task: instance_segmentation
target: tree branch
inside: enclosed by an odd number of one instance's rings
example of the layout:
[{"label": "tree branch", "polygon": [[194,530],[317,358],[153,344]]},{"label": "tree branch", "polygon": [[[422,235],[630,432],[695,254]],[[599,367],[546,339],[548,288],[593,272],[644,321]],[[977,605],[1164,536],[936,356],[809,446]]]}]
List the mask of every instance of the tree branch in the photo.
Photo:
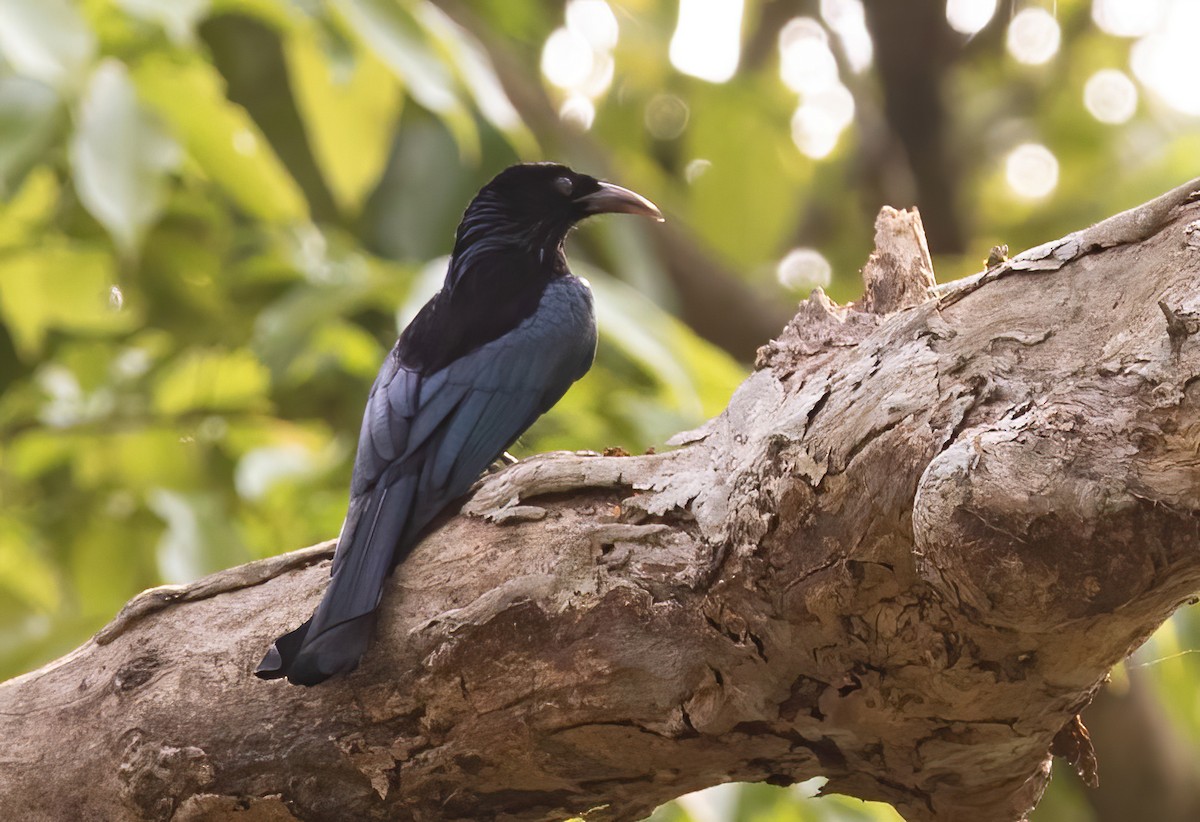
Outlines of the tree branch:
[{"label": "tree branch", "polygon": [[[139,597],[100,635],[63,659],[0,686],[0,812],[14,819],[554,819],[591,810],[590,818],[633,818],[682,793],[727,780],[787,783],[825,774],[831,790],[893,803],[909,820],[1022,819],[1047,784],[1051,744],[1087,764],[1086,737],[1076,719],[1110,670],[1200,587],[1200,519],[1197,515],[1200,347],[1189,337],[1174,345],[1159,300],[1184,319],[1200,309],[1200,204],[1187,201],[1199,179],[1140,213],[1144,220],[1106,222],[931,296],[915,233],[879,224],[893,249],[874,258],[873,311],[834,305],[818,291],[807,301],[718,419],[677,439],[678,450],[646,457],[538,456],[485,479],[459,516],[448,517],[397,572],[385,595],[375,642],[359,671],[311,690],[257,681],[250,671],[271,638],[309,615],[328,577],[328,544]],[[888,258],[903,286],[886,288]]]}]

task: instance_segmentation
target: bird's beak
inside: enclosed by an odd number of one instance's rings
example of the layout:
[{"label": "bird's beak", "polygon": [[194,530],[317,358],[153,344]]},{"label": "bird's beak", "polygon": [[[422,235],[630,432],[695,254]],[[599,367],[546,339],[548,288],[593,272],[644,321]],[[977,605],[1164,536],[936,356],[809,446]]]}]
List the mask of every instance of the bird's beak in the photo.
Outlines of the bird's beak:
[{"label": "bird's beak", "polygon": [[576,202],[584,207],[586,214],[615,213],[625,213],[650,217],[660,222],[665,221],[660,211],[653,203],[631,190],[606,182],[599,182],[600,190],[579,198]]}]

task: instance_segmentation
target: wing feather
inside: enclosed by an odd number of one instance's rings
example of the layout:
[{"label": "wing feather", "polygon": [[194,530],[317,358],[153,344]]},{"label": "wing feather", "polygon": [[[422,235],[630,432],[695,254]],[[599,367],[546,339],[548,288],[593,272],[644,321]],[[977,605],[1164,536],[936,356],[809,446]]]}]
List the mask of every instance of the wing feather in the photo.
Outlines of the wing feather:
[{"label": "wing feather", "polygon": [[331,584],[311,620],[275,644],[258,672],[266,678],[287,675],[292,681],[310,684],[354,666],[362,654],[386,576],[415,546],[422,530],[447,504],[466,493],[478,476],[586,371],[594,354],[596,337],[589,290],[575,278],[567,277],[548,285],[542,301],[550,310],[539,310],[514,329],[426,376],[401,362],[395,351],[380,370],[364,414],[351,488],[351,504],[335,554]]}]

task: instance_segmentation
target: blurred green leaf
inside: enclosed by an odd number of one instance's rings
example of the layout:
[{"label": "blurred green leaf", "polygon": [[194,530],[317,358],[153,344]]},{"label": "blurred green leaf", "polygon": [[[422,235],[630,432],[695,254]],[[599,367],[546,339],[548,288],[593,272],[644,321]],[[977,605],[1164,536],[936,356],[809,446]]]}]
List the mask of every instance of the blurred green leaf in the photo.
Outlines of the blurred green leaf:
[{"label": "blurred green leaf", "polygon": [[400,113],[402,98],[400,87],[385,65],[368,50],[350,51],[343,41],[330,39],[322,45],[314,26],[296,29],[285,41],[285,51],[292,91],[323,176],[341,211],[355,215],[380,177],[389,155],[393,132]]},{"label": "blurred green leaf", "polygon": [[368,381],[372,380],[387,352],[379,344],[374,337],[358,327],[342,321],[335,321],[318,326],[307,347],[289,364],[285,379],[292,384],[302,385],[310,381],[322,372],[333,372],[356,376]]},{"label": "blurred green leaf", "polygon": [[383,0],[332,0],[351,30],[388,65],[404,85],[408,93],[423,107],[439,116],[453,133],[461,151],[470,158],[479,155],[479,136],[472,117],[460,97],[454,75],[443,54],[437,52],[428,33],[407,5]]},{"label": "blurred green leaf", "polygon": [[134,82],[142,98],[170,124],[174,133],[200,167],[230,195],[239,206],[260,219],[277,222],[307,219],[308,209],[301,191],[244,109],[225,98],[223,81],[212,66],[192,56],[152,54],[140,60],[133,67]]},{"label": "blurred green leaf", "polygon": [[58,244],[38,248],[16,250],[6,256],[0,268],[0,313],[13,336],[17,349],[24,357],[33,358],[41,351],[48,331],[53,328],[104,333],[112,333],[134,328],[141,321],[137,311],[128,307],[119,309],[111,303],[111,292],[114,282],[114,260],[102,250]]},{"label": "blurred green leaf", "polygon": [[77,88],[96,51],[96,39],[71,0],[0,0],[0,52],[18,73],[59,89]]},{"label": "blurred green leaf", "polygon": [[116,0],[119,6],[138,18],[159,23],[175,43],[184,44],[192,42],[195,25],[209,12],[210,0],[142,0]]},{"label": "blurred green leaf", "polygon": [[368,370],[372,378],[382,359],[382,353],[373,338],[363,339],[364,334],[343,321],[341,317],[371,303],[378,285],[365,280],[332,286],[324,285],[294,289],[260,312],[255,322],[253,347],[277,380],[298,379],[296,369],[311,376],[320,359],[332,355],[349,357],[344,364],[350,371],[359,371],[369,351],[375,362]]},{"label": "blurred green leaf", "polygon": [[25,175],[36,162],[58,130],[63,120],[60,101],[53,89],[39,81],[15,76],[0,76],[0,201],[6,200],[17,190]]},{"label": "blurred green leaf", "polygon": [[235,530],[231,525],[223,502],[218,495],[207,493],[182,493],[167,489],[154,489],[146,499],[151,509],[168,524],[158,543],[157,556],[160,577],[169,582],[180,583],[194,580],[205,574],[245,561],[248,557]]},{"label": "blurred green leaf", "polygon": [[840,795],[819,796],[816,792],[825,781],[822,777],[785,788],[762,784],[725,784],[691,794],[661,807],[649,818],[649,822],[756,822],[902,822],[901,816],[890,806],[880,802],[868,802]]},{"label": "blurred green leaf", "polygon": [[124,593],[149,587],[156,583],[157,575],[152,551],[153,539],[160,529],[158,521],[148,522],[149,516],[135,517],[139,502],[127,489],[121,489],[107,495],[104,506],[90,513],[82,524],[80,537],[72,547],[69,572],[73,591],[78,600],[79,613],[92,622],[92,630],[108,621],[127,599]]},{"label": "blurred green leaf", "polygon": [[309,2],[294,2],[290,0],[208,0],[211,4],[211,15],[228,14],[239,14],[254,18],[272,26],[281,31],[287,31],[294,25],[299,24],[311,15],[314,5]]},{"label": "blurred green leaf", "polygon": [[106,59],[93,72],[80,104],[78,123],[72,139],[71,154],[76,188],[83,203],[112,236],[115,244],[125,254],[135,253],[146,229],[158,219],[166,196],[167,176],[179,163],[179,147],[158,122],[139,102],[125,66],[116,60]]},{"label": "blurred green leaf", "polygon": [[167,415],[176,415],[196,410],[213,411],[264,409],[270,405],[266,396],[270,381],[269,370],[248,350],[223,351],[211,349],[188,351],[168,365],[155,381],[153,397],[154,410]]},{"label": "blurred green leaf", "polygon": [[422,3],[417,6],[416,17],[449,57],[448,61],[471,96],[476,106],[485,119],[511,140],[518,153],[527,156],[536,156],[537,144],[530,131],[526,128],[504,89],[486,52],[476,39],[432,3]]},{"label": "blurred green leaf", "polygon": [[723,86],[704,89],[693,98],[691,124],[682,137],[690,156],[711,163],[694,180],[690,189],[688,215],[690,227],[714,250],[739,267],[757,266],[781,251],[787,232],[795,226],[805,185],[811,176],[811,164],[799,155],[787,132],[780,129],[779,115],[772,117],[763,96],[752,89]]},{"label": "blurred green leaf", "polygon": [[57,432],[35,429],[14,437],[0,448],[0,452],[6,472],[10,472],[13,478],[28,482],[56,467],[67,464],[71,461],[72,440]]},{"label": "blurred green leaf", "polygon": [[49,558],[36,549],[37,535],[17,519],[0,515],[0,588],[21,600],[29,609],[40,612],[53,612],[58,606],[61,596],[57,576]]},{"label": "blurred green leaf", "polygon": [[597,321],[604,341],[619,348],[624,354],[652,375],[664,390],[663,401],[690,421],[700,422],[705,414],[718,412],[746,375],[743,368],[727,354],[700,339],[689,329],[634,289],[596,269],[584,264],[574,264],[588,279],[596,298]]},{"label": "blurred green leaf", "polygon": [[50,217],[60,192],[57,178],[49,168],[41,167],[32,170],[24,179],[8,204],[0,201],[0,248],[25,246],[38,231],[39,226]]},{"label": "blurred green leaf", "polygon": [[140,493],[157,486],[193,484],[201,473],[206,453],[192,433],[165,427],[142,427],[133,430],[96,433],[85,432],[81,433],[66,432],[59,435],[69,438],[72,443],[72,482],[79,487],[100,494],[114,488]]}]

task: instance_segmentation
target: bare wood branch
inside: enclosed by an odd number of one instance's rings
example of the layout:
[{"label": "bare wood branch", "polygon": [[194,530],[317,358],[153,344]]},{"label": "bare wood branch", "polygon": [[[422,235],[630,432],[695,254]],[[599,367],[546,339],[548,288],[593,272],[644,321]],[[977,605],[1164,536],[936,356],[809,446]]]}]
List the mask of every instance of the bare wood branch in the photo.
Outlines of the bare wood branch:
[{"label": "bare wood branch", "polygon": [[[1076,718],[1110,670],[1200,586],[1200,393],[1200,345],[1168,328],[1200,312],[1200,204],[1189,199],[1198,181],[1132,219],[1098,224],[1041,255],[1027,253],[928,299],[902,299],[886,317],[813,294],[779,338],[759,352],[759,369],[739,388],[722,417],[677,438],[678,450],[641,458],[552,453],[487,477],[459,515],[447,518],[402,567],[387,590],[374,646],[359,671],[310,690],[258,681],[249,673],[268,641],[309,614],[327,579],[329,545],[237,568],[185,587],[144,593],[95,639],[52,665],[0,685],[0,814],[20,819],[554,819],[591,810],[590,818],[634,819],[675,795],[729,779],[783,784],[823,774],[832,790],[894,803],[910,821],[1023,819],[1046,785],[1052,744],[1092,774],[1086,735]],[[1022,270],[1020,261],[1052,258],[1056,265]]]}]

